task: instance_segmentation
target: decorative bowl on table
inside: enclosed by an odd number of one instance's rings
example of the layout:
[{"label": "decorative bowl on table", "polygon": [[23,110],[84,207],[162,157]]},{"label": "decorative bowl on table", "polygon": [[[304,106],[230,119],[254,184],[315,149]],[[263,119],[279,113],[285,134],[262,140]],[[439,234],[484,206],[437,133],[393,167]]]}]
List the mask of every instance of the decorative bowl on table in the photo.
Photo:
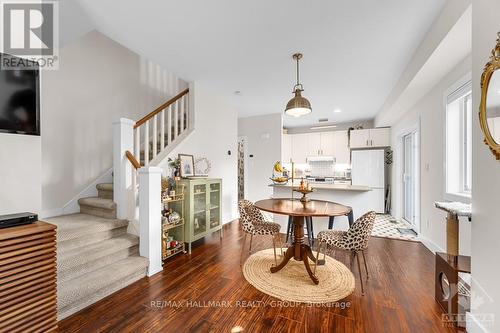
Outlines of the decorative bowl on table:
[{"label": "decorative bowl on table", "polygon": [[302,193],[303,196],[301,197],[300,201],[303,202],[309,202],[310,200],[309,196],[308,198],[307,195],[315,191],[314,190],[313,188],[306,189],[308,188],[293,187],[293,191],[297,192]]},{"label": "decorative bowl on table", "polygon": [[275,178],[270,178],[273,182],[274,185],[284,185],[288,183],[289,178],[287,177],[273,177]]}]

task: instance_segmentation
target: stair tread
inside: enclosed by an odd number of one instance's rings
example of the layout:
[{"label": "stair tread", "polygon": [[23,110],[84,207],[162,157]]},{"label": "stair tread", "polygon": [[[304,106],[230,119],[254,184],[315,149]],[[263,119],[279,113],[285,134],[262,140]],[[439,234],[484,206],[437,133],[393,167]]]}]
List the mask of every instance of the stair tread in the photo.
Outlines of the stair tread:
[{"label": "stair tread", "polygon": [[51,218],[44,220],[47,222],[57,225],[57,239],[58,243],[64,241],[81,237],[90,234],[127,226],[129,222],[127,220],[113,219],[109,219],[87,214],[78,213],[76,214],[64,215]]},{"label": "stair tread", "polygon": [[96,187],[98,190],[107,191],[113,191],[113,183],[99,183],[101,184],[97,184]]},{"label": "stair tread", "polygon": [[104,209],[112,210],[116,209],[116,203],[111,199],[106,199],[98,197],[87,197],[85,198],[80,198],[78,201],[79,205],[83,205],[97,208]]},{"label": "stair tread", "polygon": [[61,309],[81,299],[92,296],[96,292],[121,280],[132,274],[143,271],[146,276],[146,269],[149,263],[148,259],[140,256],[131,256],[99,269],[77,277],[60,283],[58,290],[58,308]]},{"label": "stair tread", "polygon": [[131,234],[125,234],[119,236],[91,244],[65,251],[58,251],[58,263],[57,267],[59,271],[87,263],[88,262],[112,254],[112,253],[138,245],[140,239],[136,236]]}]

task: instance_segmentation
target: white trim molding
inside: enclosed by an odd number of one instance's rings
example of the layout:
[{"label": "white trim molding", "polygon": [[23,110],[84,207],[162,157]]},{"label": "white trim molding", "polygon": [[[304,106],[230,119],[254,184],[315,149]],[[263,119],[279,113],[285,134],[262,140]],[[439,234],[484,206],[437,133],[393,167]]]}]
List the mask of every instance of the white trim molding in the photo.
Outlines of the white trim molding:
[{"label": "white trim molding", "polygon": [[426,247],[432,252],[435,254],[437,252],[445,252],[445,250],[433,241],[426,237],[421,234],[419,235],[419,239],[425,247]]},{"label": "white trim molding", "polygon": [[478,319],[475,315],[470,312],[466,312],[466,329],[468,333],[489,333],[490,331],[485,328]]},{"label": "white trim molding", "polygon": [[87,197],[94,197],[98,194],[96,186],[97,184],[106,183],[113,183],[113,168],[111,168],[106,171],[100,176],[93,181],[80,192],[66,203],[63,207],[46,210],[42,211],[41,218],[46,218],[63,215],[79,213],[80,211],[80,207],[78,203],[79,199]]}]

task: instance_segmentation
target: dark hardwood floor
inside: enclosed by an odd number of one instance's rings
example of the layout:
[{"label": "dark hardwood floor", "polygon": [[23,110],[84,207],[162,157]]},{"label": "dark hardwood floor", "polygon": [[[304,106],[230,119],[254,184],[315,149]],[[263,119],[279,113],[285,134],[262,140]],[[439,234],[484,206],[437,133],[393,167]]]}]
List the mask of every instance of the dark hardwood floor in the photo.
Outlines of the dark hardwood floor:
[{"label": "dark hardwood floor", "polygon": [[[356,280],[356,289],[354,293],[342,301],[345,306],[328,308],[312,307],[296,304],[278,304],[278,300],[260,292],[246,282],[240,270],[239,257],[242,236],[237,221],[225,226],[222,244],[217,234],[201,242],[193,248],[193,254],[177,256],[166,263],[162,272],[150,278],[145,278],[64,320],[59,323],[59,332],[308,332],[456,332],[442,323],[440,307],[434,300],[434,255],[420,243],[372,237],[366,255],[371,276],[365,286],[365,296],[361,296],[356,265],[351,266]],[[254,250],[272,246],[271,239],[262,236],[254,239]],[[350,267],[350,256],[337,250],[335,257]]]}]

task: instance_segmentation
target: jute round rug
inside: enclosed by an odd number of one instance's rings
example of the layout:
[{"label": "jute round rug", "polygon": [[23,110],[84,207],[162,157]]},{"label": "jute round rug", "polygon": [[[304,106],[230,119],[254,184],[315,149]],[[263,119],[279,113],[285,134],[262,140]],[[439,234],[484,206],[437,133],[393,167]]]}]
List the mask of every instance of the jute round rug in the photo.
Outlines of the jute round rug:
[{"label": "jute round rug", "polygon": [[[326,255],[326,264],[318,267],[316,271],[316,275],[320,281],[318,285],[313,284],[302,261],[296,261],[292,258],[284,268],[276,273],[271,273],[270,268],[274,263],[274,254],[273,249],[267,249],[255,253],[248,258],[243,267],[243,273],[246,280],[257,289],[262,292],[284,301],[310,303],[324,303],[335,302],[348,296],[354,291],[355,285],[355,280],[353,274],[344,264]],[[281,259],[278,255],[278,264]]]}]

